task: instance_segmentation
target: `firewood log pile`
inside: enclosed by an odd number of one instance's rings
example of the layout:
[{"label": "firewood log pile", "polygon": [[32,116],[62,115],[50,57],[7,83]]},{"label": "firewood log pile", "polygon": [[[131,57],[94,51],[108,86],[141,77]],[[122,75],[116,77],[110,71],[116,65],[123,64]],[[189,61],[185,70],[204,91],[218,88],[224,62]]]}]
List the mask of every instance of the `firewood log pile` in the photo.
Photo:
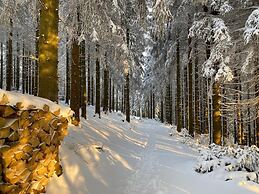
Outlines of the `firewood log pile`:
[{"label": "firewood log pile", "polygon": [[0,100],[0,193],[16,194],[37,193],[41,193],[45,192],[45,188],[54,173],[59,177],[62,173],[62,169],[59,158],[59,149],[61,142],[68,133],[68,125],[70,118],[62,116],[59,109],[51,113],[50,108],[46,103],[41,109],[33,105],[29,106],[24,109],[23,102],[18,102],[14,105],[8,105],[8,96],[4,95]]}]

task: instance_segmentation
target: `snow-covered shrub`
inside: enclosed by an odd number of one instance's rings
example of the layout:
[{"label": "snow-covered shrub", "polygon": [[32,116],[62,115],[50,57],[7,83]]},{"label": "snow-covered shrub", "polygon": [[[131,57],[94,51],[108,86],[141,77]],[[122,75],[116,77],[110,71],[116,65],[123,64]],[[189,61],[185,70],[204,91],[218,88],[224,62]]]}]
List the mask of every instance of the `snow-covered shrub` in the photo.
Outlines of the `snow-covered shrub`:
[{"label": "snow-covered shrub", "polygon": [[245,175],[246,180],[251,180],[258,183],[259,161],[259,149],[255,146],[248,147],[248,146],[243,147],[239,146],[233,147],[224,147],[213,144],[211,144],[208,148],[204,148],[199,150],[200,154],[197,163],[195,167],[195,171],[199,173],[206,173],[211,172],[217,168],[222,168],[228,172],[235,172],[240,171],[244,172],[246,176]]},{"label": "snow-covered shrub", "polygon": [[[198,161],[195,167],[195,171],[201,173],[205,173],[213,171],[213,170],[219,166],[220,166],[220,161],[216,154],[217,153],[219,153],[218,150],[215,152],[215,149],[212,149],[208,148],[210,149],[205,149],[199,150],[200,152],[200,158],[199,156]],[[215,146],[213,145],[212,145],[213,147]]]},{"label": "snow-covered shrub", "polygon": [[243,149],[237,149],[236,156],[235,155],[236,161],[236,162],[234,166],[234,170],[240,171],[254,172],[259,170],[259,150],[256,146],[252,146],[250,147],[246,147]]},{"label": "snow-covered shrub", "polygon": [[220,8],[219,10],[222,15],[223,15],[233,10],[234,9],[231,5],[230,6],[228,1],[227,1],[225,2],[224,3]]}]

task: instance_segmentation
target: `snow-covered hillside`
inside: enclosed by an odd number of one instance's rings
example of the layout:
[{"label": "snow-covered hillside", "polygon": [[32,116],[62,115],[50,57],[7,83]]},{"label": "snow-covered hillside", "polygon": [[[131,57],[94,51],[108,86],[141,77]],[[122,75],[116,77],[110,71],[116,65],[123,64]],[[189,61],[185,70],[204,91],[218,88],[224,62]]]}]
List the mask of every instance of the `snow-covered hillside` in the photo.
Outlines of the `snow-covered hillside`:
[{"label": "snow-covered hillside", "polygon": [[131,124],[125,123],[121,114],[115,113],[108,115],[103,115],[102,119],[93,116],[93,108],[88,108],[89,120],[83,121],[81,127],[77,128],[71,126],[69,135],[66,138],[61,149],[61,157],[64,173],[61,177],[54,177],[46,190],[48,194],[153,194],[234,194],[238,194],[259,193],[259,186],[251,182],[224,181],[214,173],[203,175],[196,173],[194,169],[197,160],[198,152],[181,143],[180,138],[168,135],[169,127],[153,120],[140,120],[134,117]]}]

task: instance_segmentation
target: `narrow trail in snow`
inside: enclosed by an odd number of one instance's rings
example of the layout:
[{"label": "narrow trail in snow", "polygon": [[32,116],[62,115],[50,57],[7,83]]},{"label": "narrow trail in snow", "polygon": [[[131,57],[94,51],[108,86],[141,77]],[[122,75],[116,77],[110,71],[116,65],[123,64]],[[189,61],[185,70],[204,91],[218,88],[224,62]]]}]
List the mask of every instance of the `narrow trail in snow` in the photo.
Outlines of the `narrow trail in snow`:
[{"label": "narrow trail in snow", "polygon": [[[167,130],[161,130],[161,126],[157,126],[157,123],[152,121],[147,123],[142,123],[138,128],[139,130],[144,132],[148,140],[147,144],[145,148],[141,154],[142,158],[139,162],[137,166],[136,172],[128,179],[128,184],[125,190],[125,194],[131,194],[135,193],[144,194],[168,194],[172,192],[172,188],[168,187],[168,180],[163,180],[163,177],[161,177],[161,171],[168,172],[169,177],[172,174],[168,171],[170,167],[165,165],[160,161],[159,157],[161,154],[165,154],[170,151],[173,146],[172,144],[163,144],[164,139],[169,139],[167,136]],[[176,186],[173,190],[178,190],[178,193],[189,193],[189,192],[177,187]],[[176,153],[181,154],[181,152],[175,150]],[[196,157],[191,155],[188,157]]]},{"label": "narrow trail in snow", "polygon": [[[159,182],[157,182],[156,172],[155,172],[158,166],[157,165],[157,161],[154,155],[153,154],[155,147],[156,138],[154,134],[146,134],[148,141],[146,146],[142,154],[142,159],[138,164],[136,172],[130,177],[128,181],[128,185],[126,189],[126,194],[137,193],[141,190],[143,194],[150,193],[150,191],[154,190],[154,187],[158,187]],[[146,128],[151,128],[151,124],[149,127],[146,126],[139,130],[142,130]]]}]

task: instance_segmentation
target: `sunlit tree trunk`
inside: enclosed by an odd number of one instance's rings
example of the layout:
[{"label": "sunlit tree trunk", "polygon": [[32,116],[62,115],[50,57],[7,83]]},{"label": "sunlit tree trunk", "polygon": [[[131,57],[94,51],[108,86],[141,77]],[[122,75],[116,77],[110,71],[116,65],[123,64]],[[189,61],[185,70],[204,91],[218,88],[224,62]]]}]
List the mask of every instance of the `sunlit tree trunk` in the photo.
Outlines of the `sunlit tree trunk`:
[{"label": "sunlit tree trunk", "polygon": [[[40,36],[39,27],[39,17],[37,14],[37,26],[36,30],[35,47],[35,55],[36,61],[35,60],[35,65],[34,82],[33,93],[36,97],[38,94],[38,89],[39,85],[38,87],[39,81],[39,34]],[[36,8],[38,11],[39,4],[40,3],[36,2],[37,3]]]},{"label": "sunlit tree trunk", "polygon": [[39,96],[45,98],[49,99],[53,101],[58,101],[58,79],[57,75],[58,55],[58,40],[59,42],[58,33],[58,23],[59,19],[58,15],[59,5],[59,0],[42,0],[40,6],[41,4],[40,10],[39,39]]},{"label": "sunlit tree trunk", "polygon": [[67,105],[68,104],[70,103],[70,94],[71,90],[70,88],[71,82],[70,84],[71,80],[71,73],[70,68],[71,70],[70,63],[71,65],[70,56],[70,50],[68,41],[68,37],[66,43],[66,100],[65,100]]},{"label": "sunlit tree trunk", "polygon": [[220,83],[217,81],[216,80],[213,84],[213,95],[212,99],[213,103],[213,143],[218,144],[216,145],[221,145],[222,143],[222,138],[221,115],[220,109],[221,107],[220,102],[221,98],[220,93]]}]

